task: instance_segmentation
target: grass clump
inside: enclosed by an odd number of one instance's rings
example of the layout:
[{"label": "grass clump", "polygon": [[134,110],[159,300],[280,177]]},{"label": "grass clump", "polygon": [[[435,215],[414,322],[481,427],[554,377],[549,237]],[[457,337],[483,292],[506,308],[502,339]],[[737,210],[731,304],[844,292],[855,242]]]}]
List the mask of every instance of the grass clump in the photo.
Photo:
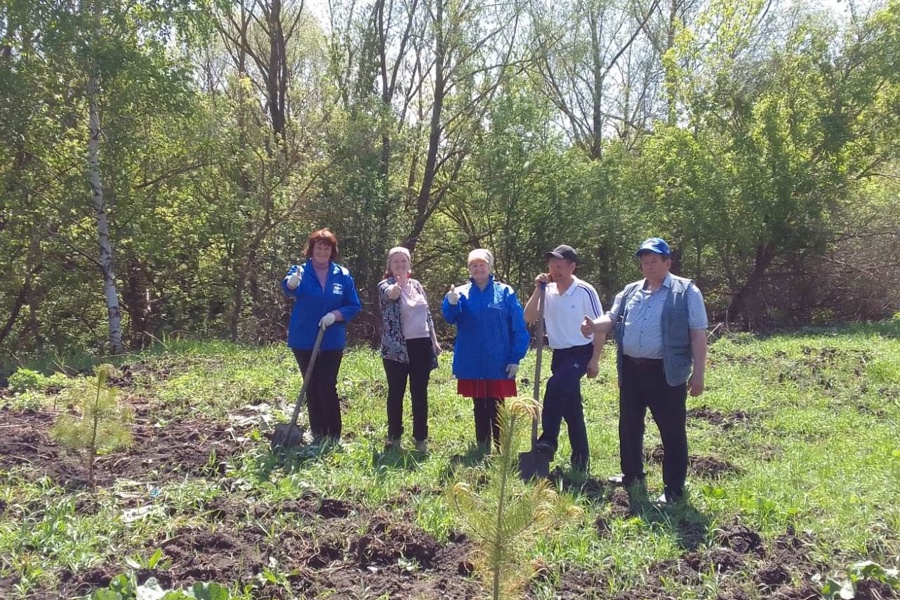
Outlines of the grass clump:
[{"label": "grass clump", "polygon": [[93,488],[95,484],[94,471],[95,460],[99,453],[112,451],[129,446],[132,442],[131,432],[127,424],[131,418],[131,412],[118,403],[116,388],[108,385],[108,380],[114,373],[114,369],[111,365],[105,364],[95,368],[96,380],[94,385],[81,391],[80,397],[79,415],[64,414],[59,417],[50,432],[51,438],[64,447],[80,453],[87,469],[89,485]]}]

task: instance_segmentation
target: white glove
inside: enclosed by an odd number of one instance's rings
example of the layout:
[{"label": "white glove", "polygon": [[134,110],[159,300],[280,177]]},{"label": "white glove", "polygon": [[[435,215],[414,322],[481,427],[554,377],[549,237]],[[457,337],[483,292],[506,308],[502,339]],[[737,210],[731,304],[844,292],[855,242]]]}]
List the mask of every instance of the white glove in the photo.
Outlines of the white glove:
[{"label": "white glove", "polygon": [[321,318],[319,322],[319,327],[323,328],[323,329],[328,327],[334,323],[336,319],[335,315],[331,311]]},{"label": "white glove", "polygon": [[451,305],[457,305],[459,298],[459,294],[456,290],[454,286],[450,285],[450,290],[447,295],[448,300]]},{"label": "white glove", "polygon": [[506,373],[508,378],[514,378],[519,368],[519,364],[508,364],[506,368]]},{"label": "white glove", "polygon": [[298,267],[297,270],[288,278],[287,285],[289,289],[296,289],[301,281],[302,275],[301,271]]},{"label": "white glove", "polygon": [[393,284],[387,288],[387,293],[388,297],[392,300],[396,300],[400,297],[401,291],[399,285]]}]

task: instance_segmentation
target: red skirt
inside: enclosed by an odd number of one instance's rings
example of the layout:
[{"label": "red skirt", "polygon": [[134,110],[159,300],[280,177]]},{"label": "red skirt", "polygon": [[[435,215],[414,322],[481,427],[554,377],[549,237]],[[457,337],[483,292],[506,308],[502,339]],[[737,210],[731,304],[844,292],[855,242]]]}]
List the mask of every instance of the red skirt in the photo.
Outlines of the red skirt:
[{"label": "red skirt", "polygon": [[480,398],[504,398],[517,396],[517,389],[515,379],[486,380],[460,379],[457,386],[457,393],[465,397]]}]

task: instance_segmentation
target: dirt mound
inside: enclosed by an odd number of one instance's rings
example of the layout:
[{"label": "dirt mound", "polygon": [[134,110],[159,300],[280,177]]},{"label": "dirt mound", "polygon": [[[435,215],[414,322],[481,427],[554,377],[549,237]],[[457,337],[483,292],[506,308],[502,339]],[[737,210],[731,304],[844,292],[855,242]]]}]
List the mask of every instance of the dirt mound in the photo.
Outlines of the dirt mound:
[{"label": "dirt mound", "polygon": [[740,468],[723,459],[709,456],[691,456],[689,463],[689,467],[692,474],[697,476],[717,479],[732,474],[738,474],[742,472]]},{"label": "dirt mound", "polygon": [[229,581],[243,583],[250,582],[265,564],[263,550],[235,531],[230,531],[226,528],[214,531],[190,528],[181,528],[173,535],[157,544],[172,562],[172,567],[166,573],[171,580],[171,584],[190,583],[197,581]]},{"label": "dirt mound", "polygon": [[760,534],[741,524],[734,524],[720,528],[716,533],[715,541],[722,546],[730,549],[740,554],[748,554],[753,553],[761,556],[765,554],[762,545],[762,539]]},{"label": "dirt mound", "polygon": [[729,413],[724,413],[712,409],[704,405],[700,407],[689,409],[687,412],[687,419],[701,420],[720,427],[726,431],[738,425],[749,423],[749,414],[740,410],[733,411]]},{"label": "dirt mound", "polygon": [[683,559],[690,568],[699,573],[705,573],[712,570],[718,573],[723,573],[740,569],[744,566],[744,560],[740,554],[728,548],[714,548],[705,552],[692,552],[686,555]]},{"label": "dirt mound", "polygon": [[[689,467],[692,474],[700,477],[719,478],[733,474],[738,474],[742,471],[740,468],[723,459],[710,456],[691,456],[689,459]],[[665,451],[661,445],[656,445],[651,449],[644,452],[644,461],[649,464],[663,464]]]},{"label": "dirt mound", "polygon": [[367,567],[371,565],[382,565],[396,563],[399,559],[412,560],[425,567],[430,566],[440,547],[436,540],[418,528],[403,522],[391,522],[387,515],[380,514],[370,520],[368,532],[353,540],[350,545],[350,553],[354,555],[360,567]]}]

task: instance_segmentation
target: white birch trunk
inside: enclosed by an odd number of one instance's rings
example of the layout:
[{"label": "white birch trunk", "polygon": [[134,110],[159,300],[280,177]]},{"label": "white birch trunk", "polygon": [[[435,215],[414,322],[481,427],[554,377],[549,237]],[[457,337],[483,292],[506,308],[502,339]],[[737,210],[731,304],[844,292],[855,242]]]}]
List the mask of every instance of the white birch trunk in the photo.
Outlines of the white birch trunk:
[{"label": "white birch trunk", "polygon": [[99,149],[100,127],[98,99],[99,91],[99,77],[93,72],[88,76],[87,89],[89,100],[88,178],[91,188],[98,229],[98,241],[100,253],[99,262],[101,270],[108,314],[109,340],[113,354],[119,354],[123,352],[121,325],[121,316],[113,268],[113,257],[99,165]]}]

